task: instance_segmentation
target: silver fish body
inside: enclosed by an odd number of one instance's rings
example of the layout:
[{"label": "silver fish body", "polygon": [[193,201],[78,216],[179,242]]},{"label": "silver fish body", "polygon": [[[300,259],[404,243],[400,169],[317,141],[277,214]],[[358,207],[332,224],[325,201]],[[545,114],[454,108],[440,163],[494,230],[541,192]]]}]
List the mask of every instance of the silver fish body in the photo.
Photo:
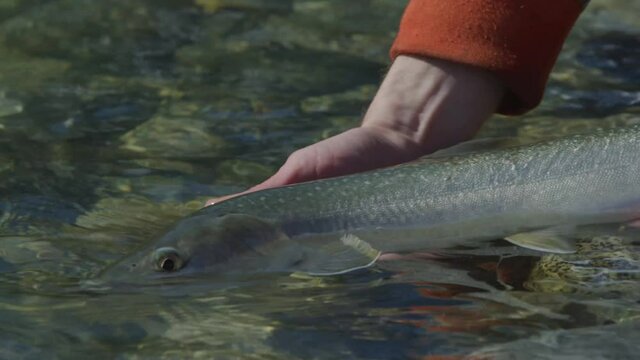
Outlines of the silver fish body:
[{"label": "silver fish body", "polygon": [[[478,241],[505,237],[524,232],[559,226],[629,221],[640,217],[640,126],[597,131],[525,146],[477,151],[451,155],[436,154],[414,162],[375,171],[255,192],[228,200],[203,209],[183,220],[153,245],[124,262],[153,268],[163,276],[173,275],[189,268],[193,270],[225,271],[230,268],[251,269],[258,258],[261,267],[270,270],[298,270],[331,273],[339,264],[324,267],[321,262],[336,259],[338,263],[352,254],[329,251],[315,260],[312,250],[302,250],[306,243],[330,242],[348,235],[364,241],[351,252],[365,254],[365,258],[376,258],[371,249],[384,252],[407,251],[477,245]],[[159,248],[174,248],[182,266],[162,269],[152,255]]]}]

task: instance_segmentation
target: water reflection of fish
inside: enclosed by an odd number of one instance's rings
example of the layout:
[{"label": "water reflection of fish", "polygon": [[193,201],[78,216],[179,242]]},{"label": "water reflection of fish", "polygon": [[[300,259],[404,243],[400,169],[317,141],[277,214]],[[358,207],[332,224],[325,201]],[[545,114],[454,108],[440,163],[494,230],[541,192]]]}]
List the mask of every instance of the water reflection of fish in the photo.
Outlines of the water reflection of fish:
[{"label": "water reflection of fish", "polygon": [[640,195],[640,164],[637,159],[640,149],[640,127],[627,127],[564,138],[526,146],[497,149],[480,149],[469,146],[434,154],[419,161],[376,171],[261,191],[234,198],[203,209],[182,220],[150,247],[114,266],[107,274],[127,281],[205,272],[298,271],[320,274],[334,274],[368,266],[373,263],[381,252],[448,248],[456,246],[476,246],[483,240],[505,237],[516,244],[540,250],[572,252],[571,244],[566,241],[568,225],[619,222],[637,218]]}]

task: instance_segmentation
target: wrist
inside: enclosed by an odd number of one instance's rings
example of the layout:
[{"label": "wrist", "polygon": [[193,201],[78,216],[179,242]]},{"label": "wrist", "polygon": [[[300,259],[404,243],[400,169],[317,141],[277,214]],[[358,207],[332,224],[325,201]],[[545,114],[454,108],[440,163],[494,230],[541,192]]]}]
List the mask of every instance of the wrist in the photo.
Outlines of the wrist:
[{"label": "wrist", "polygon": [[491,73],[485,70],[444,60],[425,58],[418,58],[400,55],[396,58],[363,119],[362,127],[387,134],[389,140],[404,146],[416,148],[420,155],[426,154],[471,138],[477,131],[484,121],[494,113],[499,104],[503,94],[503,86]]}]

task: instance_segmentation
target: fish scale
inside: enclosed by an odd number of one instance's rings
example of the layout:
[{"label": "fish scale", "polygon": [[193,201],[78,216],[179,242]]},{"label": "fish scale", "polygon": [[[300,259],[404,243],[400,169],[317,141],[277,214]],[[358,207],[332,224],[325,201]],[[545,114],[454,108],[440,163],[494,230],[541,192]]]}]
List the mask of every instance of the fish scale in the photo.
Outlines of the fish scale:
[{"label": "fish scale", "polygon": [[[342,177],[316,181],[260,191],[236,197],[203,209],[182,221],[203,229],[197,237],[190,235],[185,226],[177,226],[148,249],[147,254],[160,247],[174,246],[189,254],[196,254],[190,247],[201,249],[197,263],[207,263],[207,252],[226,247],[216,246],[216,242],[228,242],[227,249],[239,239],[228,238],[220,229],[230,214],[246,216],[247,222],[234,222],[232,226],[247,226],[263,221],[263,227],[273,227],[274,240],[262,239],[262,245],[277,240],[279,244],[295,239],[303,246],[321,238],[321,242],[339,244],[344,234],[363,240],[369,247],[384,252],[408,251],[450,248],[456,246],[474,246],[485,240],[505,237],[517,244],[540,250],[568,251],[560,236],[554,232],[548,232],[541,236],[537,231],[560,226],[620,222],[640,217],[640,163],[636,159],[640,151],[640,126],[631,126],[572,136],[524,146],[502,148],[466,150],[457,154],[452,150],[394,167]],[[349,253],[335,247],[323,256],[326,261],[345,258]],[[299,250],[306,254],[296,259],[280,260],[288,264],[301,264],[315,258],[314,252]],[[208,257],[217,259],[235,256],[236,252]],[[290,255],[297,253],[284,246],[273,246],[274,251],[287,248]],[[320,267],[322,261],[314,261]]]}]

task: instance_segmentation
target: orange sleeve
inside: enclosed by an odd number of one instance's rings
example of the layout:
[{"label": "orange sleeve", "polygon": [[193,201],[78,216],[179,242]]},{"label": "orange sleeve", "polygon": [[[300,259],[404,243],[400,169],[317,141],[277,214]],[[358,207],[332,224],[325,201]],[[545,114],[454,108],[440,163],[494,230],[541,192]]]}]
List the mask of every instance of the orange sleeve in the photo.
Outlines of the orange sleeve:
[{"label": "orange sleeve", "polygon": [[497,112],[504,114],[520,114],[532,109],[540,103],[548,77],[566,38],[582,9],[581,3],[577,0],[411,0],[402,18],[399,31],[391,50],[392,59],[401,54],[440,58],[487,69],[496,74],[508,90]]}]

